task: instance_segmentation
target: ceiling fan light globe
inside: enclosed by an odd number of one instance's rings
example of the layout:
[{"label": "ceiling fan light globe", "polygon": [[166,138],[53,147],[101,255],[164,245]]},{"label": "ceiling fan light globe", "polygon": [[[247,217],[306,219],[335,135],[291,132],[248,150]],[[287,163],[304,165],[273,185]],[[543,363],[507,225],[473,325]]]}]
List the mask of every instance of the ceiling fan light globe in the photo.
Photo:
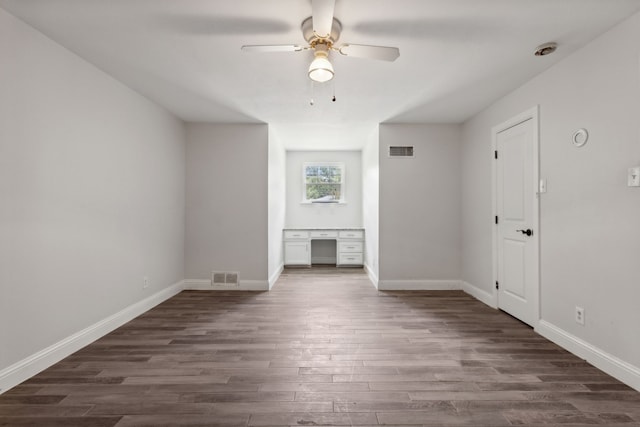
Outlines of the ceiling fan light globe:
[{"label": "ceiling fan light globe", "polygon": [[322,83],[331,80],[334,76],[334,70],[332,65],[329,60],[325,57],[321,56],[316,56],[312,62],[309,67],[308,75],[311,80]]}]

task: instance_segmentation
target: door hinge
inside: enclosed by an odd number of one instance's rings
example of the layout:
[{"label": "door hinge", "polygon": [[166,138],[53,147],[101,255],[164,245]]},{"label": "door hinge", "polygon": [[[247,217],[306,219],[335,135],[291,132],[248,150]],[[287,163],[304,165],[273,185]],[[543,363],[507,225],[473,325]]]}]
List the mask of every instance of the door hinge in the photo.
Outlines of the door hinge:
[{"label": "door hinge", "polygon": [[497,159],[498,159],[498,152],[496,149],[494,152],[494,158]]},{"label": "door hinge", "polygon": [[498,291],[499,287],[499,283],[497,280],[495,283],[495,287]]},{"label": "door hinge", "polygon": [[497,215],[495,217],[495,224],[498,224],[499,223],[499,219]]}]

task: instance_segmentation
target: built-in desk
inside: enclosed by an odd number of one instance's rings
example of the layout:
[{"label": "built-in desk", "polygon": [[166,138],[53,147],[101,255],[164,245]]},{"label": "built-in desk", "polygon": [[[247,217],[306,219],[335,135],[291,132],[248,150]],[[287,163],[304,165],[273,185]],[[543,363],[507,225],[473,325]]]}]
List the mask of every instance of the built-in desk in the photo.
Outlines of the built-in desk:
[{"label": "built-in desk", "polygon": [[364,228],[286,228],[283,230],[284,250],[284,265],[310,266],[312,262],[312,258],[311,253],[313,240],[328,240],[335,241],[336,247],[336,266],[363,266],[364,257]]}]

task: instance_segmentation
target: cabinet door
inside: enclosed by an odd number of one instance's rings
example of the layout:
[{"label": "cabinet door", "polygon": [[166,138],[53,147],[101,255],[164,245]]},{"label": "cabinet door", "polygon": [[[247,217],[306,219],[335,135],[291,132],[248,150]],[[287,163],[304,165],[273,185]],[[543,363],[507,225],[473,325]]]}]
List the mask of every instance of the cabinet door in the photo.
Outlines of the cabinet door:
[{"label": "cabinet door", "polygon": [[363,251],[363,242],[359,241],[342,241],[339,243],[339,247],[340,253],[362,253]]},{"label": "cabinet door", "polygon": [[284,265],[310,265],[310,260],[309,245],[308,241],[298,242],[292,241],[288,241],[284,243]]},{"label": "cabinet door", "polygon": [[361,253],[342,253],[344,254],[340,254],[339,261],[339,265],[362,265],[363,263],[363,254]]},{"label": "cabinet door", "polygon": [[284,233],[284,239],[308,239],[309,237],[309,231],[299,230],[285,230]]},{"label": "cabinet door", "polygon": [[352,239],[350,238],[359,239],[363,239],[364,237],[364,231],[360,230],[344,230],[339,232],[339,237],[341,238],[345,238]]}]

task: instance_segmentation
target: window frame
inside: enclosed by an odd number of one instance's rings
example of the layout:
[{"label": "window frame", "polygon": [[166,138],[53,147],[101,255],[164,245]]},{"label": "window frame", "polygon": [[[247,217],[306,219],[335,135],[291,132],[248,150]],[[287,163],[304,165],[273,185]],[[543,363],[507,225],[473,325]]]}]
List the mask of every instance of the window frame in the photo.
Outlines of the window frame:
[{"label": "window frame", "polygon": [[[342,162],[304,162],[302,169],[302,204],[346,204],[345,191],[345,164]],[[341,173],[340,174],[341,178],[340,185],[340,199],[328,202],[313,201],[315,199],[307,199],[307,184],[306,179],[307,177],[306,172],[308,167],[318,167],[339,168]]]}]

